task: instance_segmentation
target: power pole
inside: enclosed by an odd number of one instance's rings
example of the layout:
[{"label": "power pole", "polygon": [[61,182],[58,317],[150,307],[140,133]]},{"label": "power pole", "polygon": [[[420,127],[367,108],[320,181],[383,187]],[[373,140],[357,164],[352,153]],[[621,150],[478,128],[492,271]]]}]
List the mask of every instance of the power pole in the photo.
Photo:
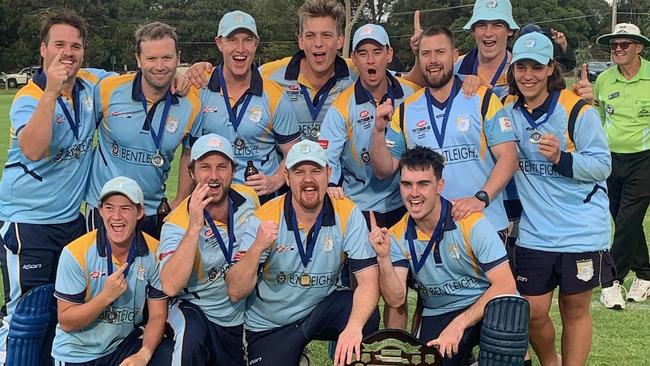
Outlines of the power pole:
[{"label": "power pole", "polygon": [[612,19],[611,30],[613,33],[615,29],[615,25],[617,24],[617,0],[612,0]]}]

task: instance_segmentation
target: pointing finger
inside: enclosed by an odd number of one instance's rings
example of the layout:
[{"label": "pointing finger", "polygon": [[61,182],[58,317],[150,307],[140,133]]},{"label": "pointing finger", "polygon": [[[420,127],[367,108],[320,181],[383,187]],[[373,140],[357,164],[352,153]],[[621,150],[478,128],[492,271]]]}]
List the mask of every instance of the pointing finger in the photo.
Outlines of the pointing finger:
[{"label": "pointing finger", "polygon": [[416,10],[414,14],[414,20],[413,24],[414,28],[414,33],[421,31],[420,15],[420,11],[418,10]]},{"label": "pointing finger", "polygon": [[584,63],[582,64],[581,75],[581,80],[585,80],[584,81],[588,80],[587,70],[587,66],[586,63]]},{"label": "pointing finger", "polygon": [[128,266],[130,264],[127,262],[123,264],[122,264],[115,273],[119,274],[123,273]]}]

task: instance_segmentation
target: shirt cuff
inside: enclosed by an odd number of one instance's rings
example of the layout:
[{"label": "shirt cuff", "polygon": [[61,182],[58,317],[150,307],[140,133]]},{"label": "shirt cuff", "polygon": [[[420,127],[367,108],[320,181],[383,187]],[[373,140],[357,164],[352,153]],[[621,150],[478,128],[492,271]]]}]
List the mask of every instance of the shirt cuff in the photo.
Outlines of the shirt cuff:
[{"label": "shirt cuff", "polygon": [[572,154],[562,151],[560,153],[560,158],[558,163],[554,165],[554,169],[560,174],[566,177],[573,178],[573,158]]}]

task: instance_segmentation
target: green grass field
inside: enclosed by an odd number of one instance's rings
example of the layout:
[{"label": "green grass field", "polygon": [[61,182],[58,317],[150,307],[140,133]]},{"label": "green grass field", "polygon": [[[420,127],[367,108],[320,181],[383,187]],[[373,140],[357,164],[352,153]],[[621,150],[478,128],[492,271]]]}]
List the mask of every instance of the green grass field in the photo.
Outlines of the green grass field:
[{"label": "green grass field", "polygon": [[[641,304],[629,303],[625,311],[618,312],[605,310],[598,301],[600,290],[596,289],[593,295],[591,308],[594,326],[594,332],[592,348],[587,365],[609,366],[618,365],[650,365],[650,301]],[[0,90],[0,143],[0,162],[2,167],[6,161],[6,155],[9,132],[9,109],[15,91]],[[314,365],[332,365],[327,356],[327,344],[323,342],[314,342],[309,346],[313,356]],[[178,159],[176,159],[167,185],[168,197],[174,198],[177,183]],[[558,307],[555,302],[551,311],[557,330],[556,343],[559,352],[559,343],[561,332]],[[650,231],[650,215],[646,215],[645,226],[647,237]],[[415,296],[412,291],[409,296],[411,305],[413,304]],[[415,307],[410,305],[411,310]],[[629,282],[625,284],[629,287]]]}]

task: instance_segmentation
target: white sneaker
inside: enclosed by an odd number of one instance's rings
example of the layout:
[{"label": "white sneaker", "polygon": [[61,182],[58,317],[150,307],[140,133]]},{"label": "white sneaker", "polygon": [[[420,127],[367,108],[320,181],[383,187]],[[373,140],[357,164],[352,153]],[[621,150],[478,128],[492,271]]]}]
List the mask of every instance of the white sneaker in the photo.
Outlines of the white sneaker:
[{"label": "white sneaker", "polygon": [[621,310],[625,308],[625,302],[622,295],[621,289],[625,289],[620,286],[618,281],[614,281],[612,286],[607,288],[602,288],[600,298],[600,302],[608,309]]},{"label": "white sneaker", "polygon": [[632,284],[626,298],[628,302],[629,301],[640,302],[645,301],[650,294],[650,280],[644,280],[634,277]]}]

